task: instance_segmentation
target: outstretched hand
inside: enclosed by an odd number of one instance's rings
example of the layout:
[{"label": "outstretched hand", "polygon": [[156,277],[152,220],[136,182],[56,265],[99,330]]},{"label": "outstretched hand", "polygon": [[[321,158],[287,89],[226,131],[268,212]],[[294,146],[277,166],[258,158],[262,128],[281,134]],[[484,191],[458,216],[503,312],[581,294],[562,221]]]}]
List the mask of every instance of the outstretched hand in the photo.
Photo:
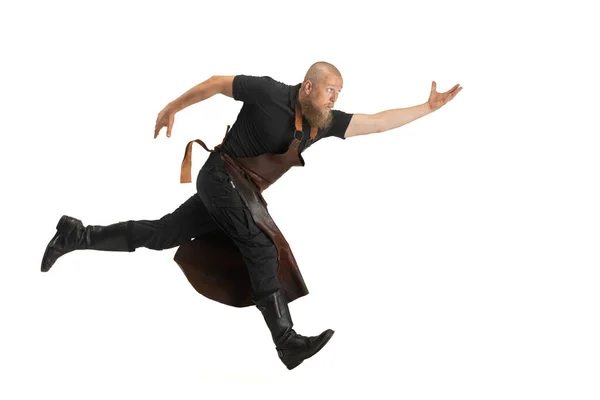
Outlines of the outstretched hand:
[{"label": "outstretched hand", "polygon": [[456,85],[446,92],[440,93],[436,91],[436,82],[433,80],[431,89],[430,96],[428,100],[428,104],[431,110],[434,111],[440,108],[454,98],[463,88],[458,84]]},{"label": "outstretched hand", "polygon": [[174,122],[174,116],[176,111],[169,106],[167,106],[158,114],[154,134],[154,138],[156,138],[163,127],[167,127],[166,135],[169,139],[171,136],[172,127]]}]

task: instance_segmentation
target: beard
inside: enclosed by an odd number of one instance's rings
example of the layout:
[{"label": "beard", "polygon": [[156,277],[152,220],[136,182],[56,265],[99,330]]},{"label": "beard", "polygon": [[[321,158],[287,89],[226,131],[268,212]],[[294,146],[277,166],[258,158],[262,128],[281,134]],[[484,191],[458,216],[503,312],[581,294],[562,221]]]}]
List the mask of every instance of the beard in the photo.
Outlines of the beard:
[{"label": "beard", "polygon": [[312,127],[316,127],[320,129],[326,128],[330,127],[333,121],[333,115],[330,110],[324,112],[315,106],[311,101],[307,99],[308,100],[300,101],[302,113],[308,121]]}]

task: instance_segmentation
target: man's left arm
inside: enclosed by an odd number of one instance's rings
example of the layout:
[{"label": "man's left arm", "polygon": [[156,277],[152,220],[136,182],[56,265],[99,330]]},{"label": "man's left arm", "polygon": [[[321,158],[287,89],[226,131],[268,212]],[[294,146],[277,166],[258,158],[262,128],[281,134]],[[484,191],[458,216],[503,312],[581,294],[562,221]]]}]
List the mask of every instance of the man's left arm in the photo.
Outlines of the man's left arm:
[{"label": "man's left arm", "polygon": [[410,107],[387,110],[374,114],[354,114],[345,133],[345,138],[356,136],[382,132],[397,128],[431,113],[440,108],[454,98],[463,88],[458,84],[446,92],[440,93],[436,92],[436,83],[434,80],[428,101],[422,104]]}]

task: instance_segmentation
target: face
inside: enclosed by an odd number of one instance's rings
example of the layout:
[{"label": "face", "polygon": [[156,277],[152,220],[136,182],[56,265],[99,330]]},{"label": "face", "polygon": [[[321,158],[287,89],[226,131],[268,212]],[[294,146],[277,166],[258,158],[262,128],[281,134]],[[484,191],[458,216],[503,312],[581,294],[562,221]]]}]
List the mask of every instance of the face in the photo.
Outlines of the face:
[{"label": "face", "polygon": [[325,128],[331,125],[333,118],[331,111],[335,104],[342,89],[343,83],[342,78],[336,75],[331,74],[325,76],[317,82],[313,83],[309,81],[301,89],[306,95],[304,99],[300,101],[302,108],[302,112],[312,126],[320,128]]}]

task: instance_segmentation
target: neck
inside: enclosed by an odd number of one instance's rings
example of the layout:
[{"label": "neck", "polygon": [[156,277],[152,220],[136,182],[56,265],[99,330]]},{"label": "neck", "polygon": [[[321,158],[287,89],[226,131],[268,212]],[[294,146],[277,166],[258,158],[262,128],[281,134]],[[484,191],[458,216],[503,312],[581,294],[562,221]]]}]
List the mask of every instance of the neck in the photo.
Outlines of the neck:
[{"label": "neck", "polygon": [[301,106],[302,104],[306,99],[306,95],[302,92],[301,87],[298,91],[298,101],[300,102]]}]

